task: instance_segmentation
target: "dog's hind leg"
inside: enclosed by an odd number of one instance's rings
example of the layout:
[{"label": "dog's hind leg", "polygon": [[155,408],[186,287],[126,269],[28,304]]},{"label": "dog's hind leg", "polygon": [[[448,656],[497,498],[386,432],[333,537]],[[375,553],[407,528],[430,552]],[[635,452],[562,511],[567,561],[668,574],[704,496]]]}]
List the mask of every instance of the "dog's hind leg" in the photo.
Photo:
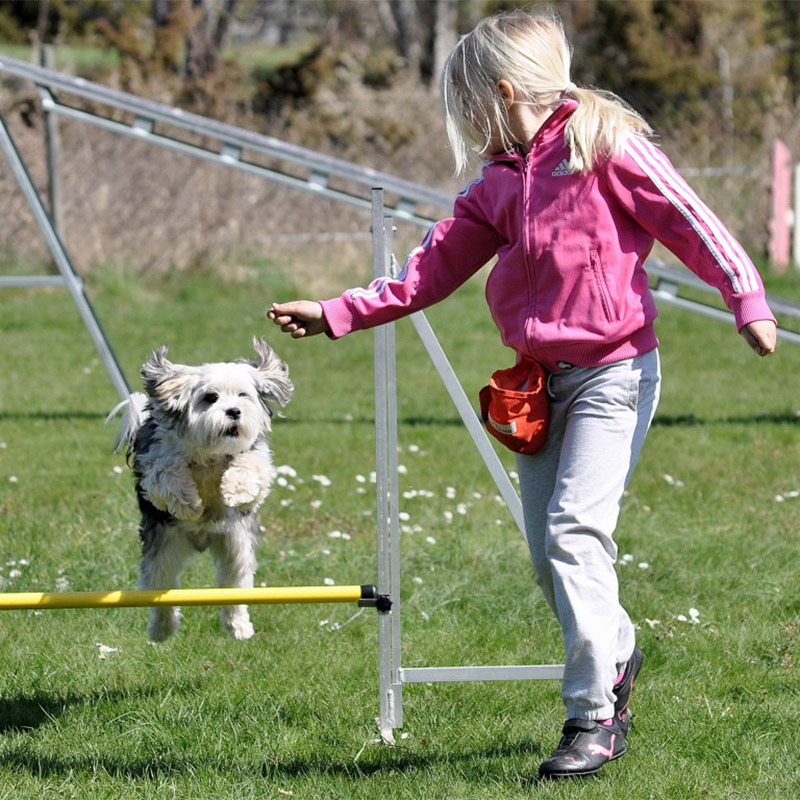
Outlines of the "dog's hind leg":
[{"label": "dog's hind leg", "polygon": [[[232,523],[224,534],[212,538],[210,548],[217,567],[217,582],[220,587],[253,588],[256,565],[256,558],[255,554],[258,535],[257,525],[253,517],[246,517]],[[246,605],[222,606],[220,612],[222,626],[231,637],[237,640],[247,640],[255,634]]]},{"label": "dog's hind leg", "polygon": [[[180,588],[180,575],[185,565],[195,550],[184,534],[156,522],[149,526],[143,521],[141,534],[142,542],[142,556],[139,587],[144,590]],[[150,619],[147,629],[149,640],[156,642],[165,641],[178,631],[181,617],[179,607],[152,607],[150,611]]]}]

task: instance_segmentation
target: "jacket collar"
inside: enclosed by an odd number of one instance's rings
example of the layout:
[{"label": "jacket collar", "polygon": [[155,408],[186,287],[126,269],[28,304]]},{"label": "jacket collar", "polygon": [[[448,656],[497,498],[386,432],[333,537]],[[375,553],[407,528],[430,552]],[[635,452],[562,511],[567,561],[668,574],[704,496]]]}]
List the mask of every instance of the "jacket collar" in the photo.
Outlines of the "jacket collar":
[{"label": "jacket collar", "polygon": [[[567,122],[579,105],[575,100],[566,99],[559,105],[545,121],[531,140],[531,146],[552,141],[559,137],[563,137],[563,132]],[[516,151],[498,154],[490,157],[488,163],[515,161],[521,158],[520,151]]]}]

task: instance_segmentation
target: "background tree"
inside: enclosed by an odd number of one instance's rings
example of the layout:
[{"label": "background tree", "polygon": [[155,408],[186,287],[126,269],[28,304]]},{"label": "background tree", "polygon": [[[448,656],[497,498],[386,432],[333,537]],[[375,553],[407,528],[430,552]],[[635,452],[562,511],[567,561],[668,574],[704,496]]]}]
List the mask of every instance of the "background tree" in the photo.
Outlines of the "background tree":
[{"label": "background tree", "polygon": [[[239,0],[191,0],[191,25],[186,35],[186,50],[184,66],[184,75],[187,80],[195,80],[212,72],[219,63],[223,47],[226,43],[233,16]],[[164,0],[157,0],[163,4]]]},{"label": "background tree", "polygon": [[419,77],[423,84],[430,86],[441,72],[445,59],[455,43],[458,17],[458,5],[450,0],[375,0],[376,10],[385,29],[411,72]]},{"label": "background tree", "polygon": [[766,0],[764,12],[768,34],[775,51],[779,74],[785,77],[793,101],[797,102],[800,98],[800,4],[791,0]]}]

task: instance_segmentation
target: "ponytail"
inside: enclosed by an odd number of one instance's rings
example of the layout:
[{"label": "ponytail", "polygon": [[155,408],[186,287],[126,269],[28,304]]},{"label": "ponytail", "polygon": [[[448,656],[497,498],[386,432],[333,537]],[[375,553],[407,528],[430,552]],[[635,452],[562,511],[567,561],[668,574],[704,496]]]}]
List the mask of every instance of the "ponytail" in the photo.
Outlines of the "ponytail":
[{"label": "ponytail", "polygon": [[647,136],[652,135],[652,130],[647,121],[617,96],[609,92],[568,86],[570,96],[579,104],[565,127],[565,142],[570,150],[569,170],[578,173],[591,171],[598,162],[615,156],[622,150],[629,135],[636,134]]}]

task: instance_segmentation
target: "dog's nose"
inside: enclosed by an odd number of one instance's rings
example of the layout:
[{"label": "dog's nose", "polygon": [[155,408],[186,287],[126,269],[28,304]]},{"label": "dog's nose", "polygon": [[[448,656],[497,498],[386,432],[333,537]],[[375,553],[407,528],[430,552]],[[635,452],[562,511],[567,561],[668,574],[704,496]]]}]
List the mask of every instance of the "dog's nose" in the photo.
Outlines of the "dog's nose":
[{"label": "dog's nose", "polygon": [[239,408],[233,407],[226,410],[226,416],[234,420],[238,420],[241,416],[241,412]]}]

